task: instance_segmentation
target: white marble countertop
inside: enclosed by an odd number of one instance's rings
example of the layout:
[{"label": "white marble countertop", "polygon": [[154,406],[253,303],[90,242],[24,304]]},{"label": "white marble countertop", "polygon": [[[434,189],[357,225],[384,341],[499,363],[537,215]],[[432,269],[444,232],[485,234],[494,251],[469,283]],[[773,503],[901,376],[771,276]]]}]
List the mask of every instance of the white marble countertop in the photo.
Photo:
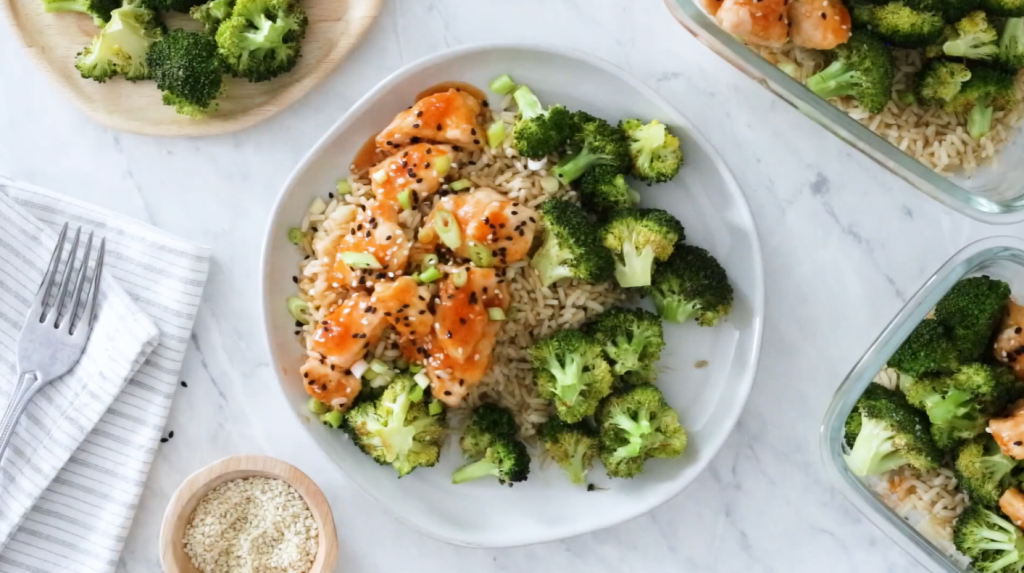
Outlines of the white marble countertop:
[{"label": "white marble countertop", "polygon": [[[905,184],[762,89],[699,44],[672,19],[660,1],[524,0],[502,3],[473,0],[390,0],[363,43],[325,82],[297,104],[263,124],[237,134],[200,139],[161,139],[117,133],[97,126],[78,111],[30,61],[11,33],[0,36],[0,172],[120,211],[214,248],[212,272],[184,371],[168,429],[175,435],[160,449],[118,572],[158,573],[157,535],[165,504],[182,479],[196,469],[231,453],[266,453],[298,465],[322,486],[334,509],[340,536],[339,572],[356,573],[416,568],[425,572],[560,570],[601,572],[647,570],[803,572],[912,571],[920,567],[862,517],[825,480],[818,448],[818,426],[832,393],[854,362],[903,303],[943,261],[968,242],[990,234],[1024,234],[1024,227],[987,227],[954,213]],[[747,194],[761,234],[767,283],[767,317],[760,371],[747,408],[735,432],[706,472],[681,495],[649,514],[614,528],[560,542],[507,550],[467,550],[435,541],[400,524],[347,482],[298,427],[295,417],[283,411],[259,334],[258,264],[265,223],[277,192],[298,160],[347,108],[385,76],[411,60],[455,45],[497,40],[565,44],[596,54],[629,70],[676,105],[722,153]]]}]

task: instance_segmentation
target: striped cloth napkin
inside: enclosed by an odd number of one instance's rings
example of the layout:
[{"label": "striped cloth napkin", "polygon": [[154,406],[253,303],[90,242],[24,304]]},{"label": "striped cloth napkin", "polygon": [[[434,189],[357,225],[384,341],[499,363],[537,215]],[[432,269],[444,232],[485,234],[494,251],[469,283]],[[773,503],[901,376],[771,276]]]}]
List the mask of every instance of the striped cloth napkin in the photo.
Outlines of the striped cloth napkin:
[{"label": "striped cloth napkin", "polygon": [[82,359],[71,373],[39,392],[22,418],[0,469],[0,573],[111,573],[115,569],[164,428],[208,272],[209,249],[181,240],[150,226],[44,190],[0,177],[0,409],[6,405],[14,385],[16,339],[27,310],[43,275],[60,226],[67,222],[106,238],[107,248],[97,321]]}]

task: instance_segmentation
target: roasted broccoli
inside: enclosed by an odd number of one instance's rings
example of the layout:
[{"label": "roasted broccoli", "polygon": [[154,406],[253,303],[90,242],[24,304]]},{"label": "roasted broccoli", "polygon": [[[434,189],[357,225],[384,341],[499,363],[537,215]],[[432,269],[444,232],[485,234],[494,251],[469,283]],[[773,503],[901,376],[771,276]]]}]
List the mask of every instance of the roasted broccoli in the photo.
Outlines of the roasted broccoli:
[{"label": "roasted broccoli", "polygon": [[205,33],[214,35],[221,23],[231,15],[234,4],[234,0],[209,0],[203,4],[191,8],[189,12],[191,17],[197,21],[203,24]]},{"label": "roasted broccoli", "polygon": [[637,119],[626,119],[619,122],[619,127],[628,138],[633,176],[649,184],[669,181],[676,176],[683,162],[683,157],[679,139],[670,133],[666,125],[654,120],[646,124]]},{"label": "roasted broccoli", "polygon": [[150,78],[150,71],[147,62],[147,55],[151,47],[162,35],[163,29],[154,12],[147,8],[138,0],[128,0],[125,4],[110,13],[109,21],[100,31],[91,44],[76,56],[75,66],[84,78],[92,79],[101,83],[118,74],[123,74],[127,80],[135,81]]},{"label": "roasted broccoli", "polygon": [[[860,4],[853,6],[850,14],[855,25],[869,30],[894,46],[904,48],[923,48],[937,41],[945,32],[945,22],[939,13],[914,10],[901,0],[893,0],[882,5]],[[851,38],[856,37],[856,32]]]},{"label": "roasted broccoli", "polygon": [[597,166],[587,171],[580,180],[579,190],[582,203],[588,209],[605,213],[623,209],[634,208],[639,202],[640,198],[639,193],[630,187],[623,174],[616,171],[614,167],[608,166]]},{"label": "roasted broccoli", "polygon": [[618,307],[605,311],[586,327],[587,332],[591,333],[601,346],[614,374],[627,382],[634,384],[653,383],[656,377],[655,365],[665,344],[662,325],[658,316],[642,309],[630,309]]},{"label": "roasted broccoli", "polygon": [[693,316],[700,326],[713,326],[731,311],[734,293],[726,272],[717,260],[704,249],[691,245],[679,244],[669,258],[655,269],[650,290],[656,309],[662,318],[669,321],[681,323]]},{"label": "roasted broccoli", "polygon": [[64,12],[76,12],[91,15],[96,25],[101,27],[105,24],[110,21],[112,11],[122,6],[121,0],[42,0],[44,11],[49,13]]},{"label": "roasted broccoli", "polygon": [[257,82],[269,80],[292,69],[300,56],[300,42],[305,33],[308,22],[305,12],[296,0],[237,0],[229,18],[223,21],[216,31],[216,42],[219,54],[233,75]]},{"label": "roasted broccoli", "polygon": [[954,100],[961,90],[964,83],[970,79],[971,75],[970,69],[963,63],[940,59],[935,59],[928,62],[918,74],[916,80],[915,92],[918,99],[927,106],[944,107]]},{"label": "roasted broccoli", "polygon": [[973,138],[978,140],[990,131],[993,111],[1011,108],[1016,102],[1016,95],[1014,74],[993,67],[976,65],[971,67],[972,78],[965,82],[959,94],[946,107],[947,111],[967,114],[967,132]]},{"label": "roasted broccoli", "polygon": [[601,240],[605,247],[610,250],[615,261],[615,276],[619,285],[623,287],[644,287],[650,285],[655,261],[665,261],[672,253],[677,242],[684,240],[684,229],[680,222],[668,212],[658,209],[631,209],[614,212],[601,230]]},{"label": "roasted broccoli", "polygon": [[540,434],[541,441],[549,457],[563,469],[573,484],[583,484],[586,474],[591,467],[593,460],[598,454],[598,436],[586,423],[568,424],[557,419],[550,419],[541,427]]},{"label": "roasted broccoli", "polygon": [[519,86],[512,95],[519,109],[519,113],[513,129],[513,142],[520,155],[528,158],[539,159],[560,151],[572,134],[575,126],[572,115],[564,106],[554,105],[545,110],[536,96],[527,86]]},{"label": "roasted broccoli", "polygon": [[598,231],[579,207],[568,201],[557,199],[549,199],[540,205],[539,210],[544,231],[544,242],[531,259],[531,266],[538,272],[542,285],[548,286],[563,278],[572,278],[593,284],[605,282],[613,278],[614,262],[612,256],[602,245]]},{"label": "roasted broccoli", "polygon": [[945,450],[963,440],[970,439],[984,431],[989,418],[1001,411],[1011,400],[1019,396],[1019,385],[1011,371],[1005,368],[976,363],[962,365],[953,375],[948,376],[919,378],[901,386],[909,403],[927,412],[931,425],[931,434],[936,445]]},{"label": "roasted broccoli", "polygon": [[971,503],[978,504],[991,508],[997,508],[999,498],[1012,484],[1011,472],[1017,467],[1017,461],[1002,453],[998,445],[990,436],[983,434],[963,445],[957,453],[954,466],[959,484],[970,496]]},{"label": "roasted broccoli", "polygon": [[957,354],[945,326],[935,320],[924,320],[918,324],[909,336],[889,359],[887,365],[900,373],[901,388],[920,376],[932,374],[951,374],[958,366]]},{"label": "roasted broccoli", "polygon": [[420,466],[427,467],[435,465],[439,458],[441,441],[445,429],[444,414],[430,415],[427,403],[412,401],[409,393],[418,387],[411,377],[398,376],[387,388],[382,396],[376,400],[364,402],[355,406],[346,414],[345,421],[346,427],[354,442],[361,450],[382,465],[391,465],[401,478]]},{"label": "roasted broccoli", "polygon": [[486,450],[482,459],[467,464],[456,470],[452,475],[452,484],[458,484],[492,475],[497,478],[499,483],[512,485],[526,480],[529,474],[530,456],[524,444],[518,440],[505,437],[496,439]]},{"label": "roasted broccoli", "polygon": [[971,559],[971,567],[979,573],[1003,573],[1024,570],[1024,534],[1011,522],[979,505],[972,504],[965,509],[957,519],[953,529],[953,541],[957,550]]},{"label": "roasted broccoli", "polygon": [[162,94],[163,103],[174,107],[178,113],[192,117],[202,117],[214,108],[214,101],[222,89],[222,68],[217,56],[215,42],[208,36],[175,28],[152,45],[146,60],[151,74]]},{"label": "roasted broccoli", "polygon": [[491,446],[496,439],[502,438],[515,439],[518,434],[518,427],[514,417],[508,409],[492,403],[485,403],[474,409],[469,421],[462,431],[462,435],[459,442],[460,447],[467,458],[478,458],[483,456],[487,448]]},{"label": "roasted broccoli", "polygon": [[943,0],[936,6],[916,6],[911,3],[907,4],[912,8],[927,11],[940,11],[944,19],[948,22],[956,22],[968,14],[978,9],[980,0]]},{"label": "roasted broccoli", "polygon": [[[861,416],[860,430],[849,453],[843,456],[852,473],[859,476],[880,474],[908,464],[922,471],[937,468],[943,455],[931,438],[927,417],[908,403],[902,393],[877,384],[870,384],[857,402],[854,411]],[[851,424],[847,423],[847,431],[851,430]]]},{"label": "roasted broccoli", "polygon": [[872,113],[880,113],[890,99],[895,73],[895,67],[891,52],[882,40],[867,32],[859,31],[850,37],[846,43],[838,46],[830,52],[832,61],[825,69],[807,79],[806,86],[817,95],[825,99],[846,96],[851,96],[865,109]]},{"label": "roasted broccoli", "polygon": [[1024,0],[980,0],[980,9],[993,16],[999,16],[1011,18],[1024,17]]},{"label": "roasted broccoli", "polygon": [[147,6],[152,9],[165,12],[170,11],[174,11],[189,14],[190,9],[200,4],[202,4],[203,0],[145,0]]},{"label": "roasted broccoli", "polygon": [[600,400],[610,393],[613,378],[610,367],[603,357],[601,346],[595,338],[577,330],[561,330],[535,342],[527,351],[534,375],[534,381],[541,396],[554,402],[555,409],[559,418],[570,423],[575,423],[594,412]]},{"label": "roasted broccoli", "polygon": [[1020,18],[1007,18],[1004,24],[999,43],[999,53],[996,57],[999,64],[1012,70],[1016,70],[1024,68],[1024,17]]},{"label": "roasted broccoli", "polygon": [[844,441],[848,449],[852,449],[855,443],[857,437],[861,431],[863,418],[859,411],[859,409],[855,407],[848,416],[844,425]]},{"label": "roasted broccoli", "polygon": [[552,169],[552,173],[563,183],[567,184],[581,177],[587,170],[599,165],[609,165],[617,172],[626,172],[630,166],[630,149],[625,133],[603,120],[581,111],[572,112],[572,135],[566,143],[567,155]]},{"label": "roasted broccoli", "polygon": [[628,478],[642,473],[645,460],[653,457],[668,458],[679,456],[685,449],[687,442],[686,432],[679,422],[677,414],[665,401],[659,389],[652,385],[645,384],[628,388],[611,395],[601,402],[596,415],[600,441],[600,456],[609,476]]},{"label": "roasted broccoli", "polygon": [[963,279],[953,286],[935,307],[935,318],[949,328],[959,357],[963,361],[975,361],[985,356],[990,341],[1005,311],[1010,294],[1010,288],[1007,283],[984,276]]},{"label": "roasted broccoli", "polygon": [[943,53],[948,56],[979,60],[989,60],[994,58],[999,52],[997,29],[990,24],[984,12],[980,11],[974,11],[957,21],[954,25],[947,28],[942,47]]}]

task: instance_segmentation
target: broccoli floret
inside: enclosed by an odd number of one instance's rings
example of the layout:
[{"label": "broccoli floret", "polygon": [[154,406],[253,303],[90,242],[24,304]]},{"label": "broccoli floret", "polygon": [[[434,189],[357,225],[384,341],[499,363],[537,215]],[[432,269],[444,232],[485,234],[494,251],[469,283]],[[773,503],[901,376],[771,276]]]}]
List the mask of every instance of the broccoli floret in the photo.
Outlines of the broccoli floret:
[{"label": "broccoli floret", "polygon": [[944,108],[948,111],[967,114],[967,131],[972,138],[979,139],[990,131],[993,111],[1007,109],[1016,104],[1015,75],[989,66],[971,66],[972,77],[963,86],[960,93]]},{"label": "broccoli floret", "polygon": [[599,315],[594,321],[587,325],[587,332],[591,333],[601,346],[614,374],[627,382],[634,384],[653,383],[656,377],[655,363],[659,360],[661,351],[665,345],[662,325],[658,316],[643,309],[612,308]]},{"label": "broccoli floret", "polygon": [[935,59],[928,62],[917,76],[915,90],[917,96],[925,105],[943,107],[953,100],[959,93],[964,83],[970,79],[971,75],[970,69],[962,63],[939,59]]},{"label": "broccoli floret", "polygon": [[151,46],[146,60],[152,76],[161,92],[163,104],[174,106],[179,114],[194,117],[202,117],[213,109],[215,100],[222,88],[222,68],[217,56],[216,45],[212,38],[203,34],[174,29]]},{"label": "broccoli floret", "polygon": [[484,455],[487,448],[491,446],[495,440],[500,438],[515,439],[518,434],[518,427],[514,417],[508,409],[492,403],[485,403],[475,408],[468,423],[463,430],[459,443],[460,447],[467,458],[478,458]]},{"label": "broccoli floret", "polygon": [[730,312],[733,301],[733,290],[725,270],[715,258],[703,248],[680,243],[669,258],[655,269],[650,290],[656,309],[662,318],[669,321],[681,323],[694,316],[700,326],[713,326]]},{"label": "broccoli floret", "polygon": [[144,0],[146,4],[149,8],[157,11],[166,12],[173,11],[188,14],[191,8],[203,3],[203,0]]},{"label": "broccoli floret", "polygon": [[887,365],[900,373],[901,388],[920,376],[931,374],[948,374],[954,372],[958,365],[956,350],[944,325],[935,320],[923,320],[913,331],[889,359]]},{"label": "broccoli floret", "polygon": [[215,34],[220,24],[230,16],[232,12],[234,4],[234,0],[209,0],[205,3],[191,8],[189,12],[190,16],[197,21],[203,24],[205,33],[213,35]]},{"label": "broccoli floret", "polygon": [[513,142],[519,154],[527,158],[539,159],[561,150],[572,134],[575,126],[572,115],[564,106],[554,105],[545,110],[536,96],[527,86],[520,86],[513,94],[519,113],[513,129]]},{"label": "broccoli floret", "polygon": [[391,383],[380,398],[357,405],[346,414],[345,423],[354,443],[365,453],[383,465],[391,465],[401,477],[411,472],[417,467],[431,467],[439,460],[441,442],[445,427],[444,414],[431,416],[426,403],[411,401],[410,392],[417,386],[411,377],[399,376]]},{"label": "broccoli floret", "polygon": [[956,521],[953,531],[953,541],[957,550],[971,559],[971,567],[979,573],[1001,573],[1021,570],[1024,566],[1024,534],[1011,522],[981,506],[972,504],[966,508]]},{"label": "broccoli floret", "polygon": [[946,40],[943,44],[943,51],[947,56],[981,60],[989,60],[995,57],[999,52],[998,39],[998,33],[995,27],[990,24],[984,12],[980,11],[974,11],[957,21],[948,34]]},{"label": "broccoli floret", "polygon": [[661,392],[653,385],[645,384],[631,387],[613,394],[602,401],[596,414],[600,441],[599,453],[608,475],[612,477],[629,478],[642,473],[645,461],[650,458],[672,458],[682,454],[687,444],[687,434],[679,422],[677,414],[665,401]]},{"label": "broccoli floret", "polygon": [[78,54],[75,61],[75,66],[84,78],[92,79],[101,83],[118,74],[123,74],[130,82],[149,78],[150,72],[147,63],[147,55],[151,47],[162,35],[163,29],[155,14],[137,0],[129,0],[122,6],[112,11],[108,22],[88,47]]},{"label": "broccoli floret", "polygon": [[608,166],[597,166],[587,171],[580,180],[579,190],[582,203],[588,209],[605,213],[623,209],[634,208],[639,203],[640,197],[638,192],[631,188],[625,179],[624,175],[616,171],[614,167]]},{"label": "broccoli floret", "polygon": [[999,53],[997,56],[997,60],[1000,65],[1013,70],[1024,68],[1024,18],[1008,18],[1005,22],[999,42]]},{"label": "broccoli floret", "polygon": [[626,119],[619,122],[619,127],[628,137],[633,176],[649,184],[669,181],[676,176],[683,162],[683,156],[678,138],[671,134],[666,126],[655,120],[645,124],[639,119]]},{"label": "broccoli floret", "polygon": [[963,445],[958,451],[955,462],[955,469],[959,484],[970,496],[971,503],[978,504],[991,508],[997,508],[999,498],[1012,484],[1011,472],[1017,467],[1017,461],[1002,453],[995,441],[989,435],[981,435]]},{"label": "broccoli floret", "polygon": [[233,75],[257,82],[269,80],[292,69],[300,56],[300,42],[306,31],[308,20],[304,11],[296,0],[237,0],[229,18],[223,21],[216,31],[216,43],[220,55]]},{"label": "broccoli floret", "polygon": [[980,0],[980,9],[992,16],[998,16],[1011,18],[1024,17],[1024,0]]},{"label": "broccoli floret", "polygon": [[540,431],[541,441],[547,453],[565,472],[573,484],[583,484],[586,474],[591,467],[593,460],[598,454],[598,442],[597,433],[584,423],[568,424],[557,419],[550,419],[542,427]]},{"label": "broccoli floret", "polygon": [[539,211],[545,234],[543,244],[532,257],[531,266],[538,272],[542,285],[548,286],[563,278],[574,278],[592,284],[609,281],[613,275],[614,263],[612,256],[603,246],[597,229],[578,206],[568,201],[550,198],[539,206]]},{"label": "broccoli floret", "polygon": [[667,212],[659,209],[631,209],[614,212],[601,231],[601,238],[605,247],[611,251],[615,262],[615,277],[621,287],[642,287],[650,285],[655,261],[665,261],[672,254],[675,244],[685,239],[683,226],[676,218]]},{"label": "broccoli floret", "polygon": [[984,276],[963,279],[953,286],[935,307],[935,318],[949,328],[960,359],[965,362],[978,360],[987,354],[988,346],[1006,308],[1011,289],[1007,283]]},{"label": "broccoli floret", "polygon": [[74,12],[87,14],[92,16],[96,25],[101,27],[110,21],[111,13],[122,6],[121,0],[42,0],[44,11],[49,13],[66,12]]},{"label": "broccoli floret", "polygon": [[488,476],[493,476],[497,478],[499,483],[512,485],[526,480],[529,474],[530,456],[524,444],[518,440],[506,438],[499,438],[487,449],[482,459],[468,464],[456,470],[452,475],[452,484],[458,484]]},{"label": "broccoli floret", "polygon": [[[897,47],[908,48],[923,48],[937,41],[945,32],[945,22],[939,13],[914,10],[901,0],[894,0],[881,5],[855,5],[851,11],[851,18],[856,25],[866,28],[887,42]],[[850,39],[857,36],[856,32]]]},{"label": "broccoli floret", "polygon": [[575,423],[594,412],[600,400],[610,393],[613,378],[610,367],[603,358],[601,346],[593,337],[576,330],[561,330],[537,341],[529,348],[528,354],[534,375],[534,381],[541,396],[554,402],[556,412],[559,418],[570,423]]},{"label": "broccoli floret", "polygon": [[901,383],[908,402],[914,406],[926,411],[931,423],[931,434],[936,444],[941,448],[948,448],[963,440],[970,439],[984,431],[989,418],[1001,411],[1011,400],[1019,396],[1021,387],[1009,369],[976,363],[963,365],[951,376],[920,378],[906,384]]},{"label": "broccoli floret", "polygon": [[880,39],[869,33],[859,31],[850,37],[847,42],[830,51],[832,63],[823,70],[807,79],[806,86],[817,95],[825,99],[846,96],[851,96],[866,110],[872,113],[880,113],[890,99],[895,72],[895,67],[891,51]]},{"label": "broccoli floret", "polygon": [[956,22],[968,14],[979,9],[980,0],[942,0],[937,6],[925,7],[915,6],[912,4],[908,3],[909,6],[915,9],[927,11],[937,11],[941,13],[944,19],[948,22]]},{"label": "broccoli floret", "polygon": [[567,155],[552,169],[552,173],[563,183],[567,184],[581,177],[587,170],[599,165],[609,165],[617,172],[626,172],[631,164],[629,143],[623,132],[605,121],[581,111],[572,113],[572,135],[567,142]]},{"label": "broccoli floret", "polygon": [[922,471],[937,468],[942,458],[942,453],[935,445],[930,435],[927,417],[908,403],[902,393],[877,384],[870,384],[858,401],[854,410],[861,415],[861,426],[850,452],[843,456],[852,473],[859,476],[880,474],[908,464]]},{"label": "broccoli floret", "polygon": [[856,439],[862,428],[862,424],[863,418],[858,409],[854,408],[848,416],[844,425],[844,440],[848,448],[852,449]]}]

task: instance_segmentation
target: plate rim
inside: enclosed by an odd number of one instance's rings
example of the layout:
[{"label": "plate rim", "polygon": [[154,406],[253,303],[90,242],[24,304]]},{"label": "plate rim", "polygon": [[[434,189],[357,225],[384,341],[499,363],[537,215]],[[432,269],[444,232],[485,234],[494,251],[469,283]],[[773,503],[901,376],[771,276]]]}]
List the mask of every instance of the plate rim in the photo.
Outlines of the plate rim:
[{"label": "plate rim", "polygon": [[[379,82],[349,108],[325,133],[303,157],[281,187],[268,219],[260,261],[263,334],[264,349],[269,355],[280,398],[286,399],[270,339],[270,299],[268,275],[273,238],[272,229],[284,202],[285,195],[294,182],[355,115],[378,95],[391,89],[400,81],[426,67],[477,52],[513,50],[547,53],[573,59],[600,69],[629,83],[655,103],[672,111],[684,121],[687,135],[705,150],[728,188],[739,196],[738,210],[749,225],[752,242],[752,263],[755,278],[751,294],[753,313],[751,323],[753,346],[749,359],[750,373],[741,380],[738,389],[742,399],[725,422],[725,430],[717,440],[703,446],[712,453],[701,462],[695,462],[696,470],[691,478],[666,494],[656,497],[627,516],[601,520],[551,536],[522,536],[502,543],[479,543],[438,533],[396,511],[370,488],[365,488],[340,467],[343,474],[354,483],[359,490],[380,505],[400,522],[427,536],[453,545],[478,548],[500,548],[528,546],[575,537],[624,523],[644,515],[681,494],[702,474],[713,459],[718,455],[746,407],[759,367],[765,316],[765,280],[762,250],[757,226],[745,193],[719,152],[684,114],[631,73],[604,59],[570,47],[550,43],[530,44],[518,42],[483,42],[446,49],[405,64]],[[331,456],[318,447],[319,452],[337,466]],[[301,421],[301,414],[292,409],[292,414]]]},{"label": "plate rim", "polygon": [[[14,8],[16,2],[30,2],[39,0],[0,0],[0,15],[9,21],[22,47],[29,55],[36,68],[81,112],[101,126],[121,132],[150,136],[173,137],[200,137],[234,133],[261,123],[289,107],[307,95],[327,78],[348,55],[358,46],[380,14],[384,0],[346,0],[351,4],[358,4],[361,8],[357,17],[349,28],[350,33],[340,36],[327,56],[301,80],[290,84],[269,100],[242,113],[222,118],[216,116],[196,120],[178,125],[153,124],[133,119],[128,119],[94,109],[53,69],[38,46],[31,45],[21,24],[23,13]],[[55,17],[75,18],[92,18],[86,14],[49,14]]]}]

